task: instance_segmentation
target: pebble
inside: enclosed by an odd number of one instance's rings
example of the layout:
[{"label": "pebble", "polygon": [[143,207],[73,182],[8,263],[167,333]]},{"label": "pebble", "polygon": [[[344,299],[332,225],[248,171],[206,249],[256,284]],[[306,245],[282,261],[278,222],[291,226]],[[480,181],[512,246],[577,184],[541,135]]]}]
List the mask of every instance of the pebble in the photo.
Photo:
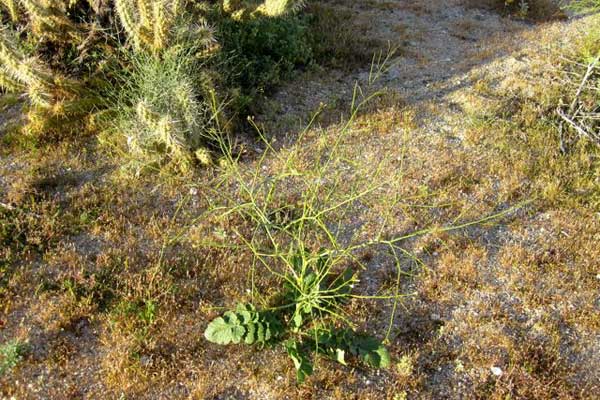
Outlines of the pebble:
[{"label": "pebble", "polygon": [[140,357],[140,364],[144,367],[148,367],[152,365],[152,358],[144,355],[145,356]]},{"label": "pebble", "polygon": [[440,315],[435,313],[433,313],[430,315],[430,319],[433,321],[438,322],[442,321],[442,319]]}]

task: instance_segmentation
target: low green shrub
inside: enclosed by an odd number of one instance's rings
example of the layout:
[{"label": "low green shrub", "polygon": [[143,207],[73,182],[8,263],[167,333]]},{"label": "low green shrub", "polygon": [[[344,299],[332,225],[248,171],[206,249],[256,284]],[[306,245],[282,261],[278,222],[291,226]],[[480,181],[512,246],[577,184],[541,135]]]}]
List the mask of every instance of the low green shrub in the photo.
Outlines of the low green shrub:
[{"label": "low green shrub", "polygon": [[355,17],[353,11],[321,3],[313,3],[307,8],[306,19],[310,27],[310,42],[315,62],[324,66],[347,70],[370,65],[373,55],[383,45],[377,39],[363,33],[364,28],[352,22]]},{"label": "low green shrub", "polygon": [[292,15],[278,18],[270,18],[262,17],[246,20],[224,19],[217,25],[216,36],[222,47],[218,62],[226,75],[225,80],[232,86],[238,86],[246,93],[251,93],[268,91],[289,77],[294,69],[309,65],[313,58],[310,40],[309,25],[304,17]]}]

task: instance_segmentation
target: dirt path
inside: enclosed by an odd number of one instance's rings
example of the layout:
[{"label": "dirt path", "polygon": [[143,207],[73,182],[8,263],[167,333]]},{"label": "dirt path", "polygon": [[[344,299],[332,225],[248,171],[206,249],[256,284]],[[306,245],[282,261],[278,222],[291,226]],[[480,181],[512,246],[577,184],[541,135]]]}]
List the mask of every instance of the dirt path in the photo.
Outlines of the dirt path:
[{"label": "dirt path", "polygon": [[[443,114],[453,114],[453,107],[456,99],[483,77],[500,81],[514,74],[522,73],[528,66],[527,58],[543,36],[558,36],[560,31],[572,30],[585,23],[574,21],[558,21],[538,24],[515,18],[503,17],[496,9],[474,6],[475,2],[468,0],[434,1],[373,0],[361,2],[342,2],[336,5],[340,10],[351,11],[356,19],[350,22],[360,28],[358,34],[368,36],[397,50],[389,61],[387,70],[377,81],[377,88],[384,87],[397,93],[402,100],[409,104],[423,104],[429,102]],[[280,109],[277,117],[284,115],[286,120],[304,121],[321,104],[335,104],[350,97],[355,82],[364,87],[368,86],[369,76],[369,65],[352,72],[328,70],[302,77],[278,91],[273,101],[279,104]],[[382,53],[386,54],[386,47],[382,44]]]}]

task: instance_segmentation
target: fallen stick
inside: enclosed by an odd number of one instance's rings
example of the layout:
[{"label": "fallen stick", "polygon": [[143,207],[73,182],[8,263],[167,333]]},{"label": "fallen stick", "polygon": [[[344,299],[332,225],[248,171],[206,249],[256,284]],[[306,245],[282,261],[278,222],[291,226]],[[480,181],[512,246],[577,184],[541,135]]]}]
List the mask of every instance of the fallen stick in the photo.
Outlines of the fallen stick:
[{"label": "fallen stick", "polygon": [[2,202],[0,202],[0,207],[7,209],[7,210],[12,211],[16,210],[16,207],[12,206],[8,204],[6,204]]},{"label": "fallen stick", "polygon": [[600,60],[600,56],[595,58],[593,62],[588,65],[587,70],[579,86],[569,110],[569,114],[572,114],[576,106],[578,100],[584,88],[587,81],[591,76],[596,66]]},{"label": "fallen stick", "polygon": [[600,146],[600,136],[588,131],[583,127],[578,124],[570,117],[559,107],[557,110],[558,115],[566,122],[570,125],[582,136],[586,137]]},{"label": "fallen stick", "polygon": [[557,114],[563,119],[559,125],[559,129],[560,149],[563,154],[567,152],[564,141],[564,122],[566,122],[574,128],[578,132],[580,136],[585,136],[597,144],[600,144],[600,138],[595,134],[589,132],[574,121],[577,115],[581,110],[582,106],[576,110],[577,104],[588,80],[592,75],[597,65],[600,60],[600,56],[597,56],[592,62],[587,65],[587,69],[579,85],[576,93],[570,105],[567,114],[562,109],[562,104],[557,109]]}]

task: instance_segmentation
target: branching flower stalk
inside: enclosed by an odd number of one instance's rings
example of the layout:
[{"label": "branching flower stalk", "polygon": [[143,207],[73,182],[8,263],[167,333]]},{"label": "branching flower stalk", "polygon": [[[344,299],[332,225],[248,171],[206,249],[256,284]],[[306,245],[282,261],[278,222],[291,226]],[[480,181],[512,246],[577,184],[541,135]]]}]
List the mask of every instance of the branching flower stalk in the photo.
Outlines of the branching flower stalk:
[{"label": "branching flower stalk", "polygon": [[[322,146],[307,164],[298,165],[301,146],[292,147],[286,154],[273,148],[260,129],[255,125],[267,148],[251,170],[244,170],[238,163],[230,144],[222,140],[220,149],[225,155],[223,177],[216,185],[214,197],[220,200],[198,218],[214,220],[230,226],[231,234],[226,242],[204,235],[200,239],[194,237],[194,245],[212,248],[236,248],[250,255],[248,276],[252,306],[259,313],[273,313],[285,328],[281,336],[287,339],[286,348],[296,367],[299,382],[312,372],[312,365],[305,353],[311,349],[345,364],[345,356],[352,348],[355,356],[362,354],[371,366],[382,367],[389,365],[389,356],[379,340],[362,337],[347,311],[347,302],[354,300],[376,300],[392,302],[385,340],[390,337],[399,303],[404,296],[400,289],[403,258],[420,264],[420,260],[402,243],[419,236],[463,229],[497,219],[513,212],[522,205],[473,221],[451,224],[442,228],[435,226],[390,238],[388,222],[394,210],[404,199],[398,197],[389,204],[389,211],[374,235],[367,239],[359,229],[344,235],[343,224],[357,216],[356,206],[389,187],[404,174],[400,170],[391,175],[386,169],[390,160],[384,157],[369,169],[364,179],[356,179],[356,183],[345,182],[343,173],[346,162],[341,152],[342,145],[352,131],[361,109],[383,92],[377,91],[370,94],[355,85],[349,116],[336,132],[336,140]],[[357,293],[356,286],[369,268],[359,256],[366,249],[390,253],[396,272],[395,286],[382,293],[379,287],[375,293]],[[226,314],[209,325],[206,334],[207,339],[221,344],[241,342],[247,329],[242,315]],[[261,290],[259,285],[267,279],[269,289],[275,284],[280,286],[278,294]],[[278,165],[276,172],[270,172],[267,155]],[[376,57],[374,63],[390,61],[392,55]],[[373,75],[386,68],[376,64],[371,70]],[[236,188],[235,194],[221,188],[226,185]],[[300,143],[311,128],[310,124],[299,138]],[[237,224],[225,223],[234,216]],[[182,231],[176,241],[186,236]],[[374,83],[377,79],[373,77],[368,81]]]}]

